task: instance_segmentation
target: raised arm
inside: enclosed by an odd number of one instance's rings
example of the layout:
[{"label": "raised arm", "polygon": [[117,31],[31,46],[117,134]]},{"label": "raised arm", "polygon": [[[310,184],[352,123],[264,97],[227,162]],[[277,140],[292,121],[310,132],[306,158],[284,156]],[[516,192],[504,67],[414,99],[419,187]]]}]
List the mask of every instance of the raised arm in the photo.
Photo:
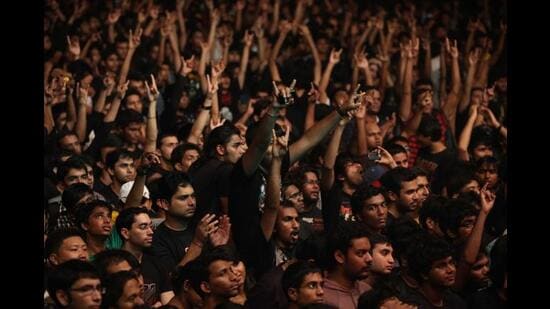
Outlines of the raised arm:
[{"label": "raised arm", "polygon": [[151,73],[151,84],[147,83],[147,80],[145,83],[147,91],[147,97],[149,101],[148,113],[147,117],[146,128],[146,140],[144,148],[145,153],[153,152],[156,150],[157,138],[158,134],[157,119],[156,111],[157,101],[160,94],[154,77]]},{"label": "raised arm", "polygon": [[252,45],[254,37],[253,33],[247,30],[245,33],[243,40],[244,44],[241,60],[238,78],[239,88],[242,90],[244,87],[249,58],[250,53],[250,49]]},{"label": "raised arm", "polygon": [[425,53],[423,70],[423,74],[424,78],[432,79],[431,78],[431,74],[432,70],[431,63],[431,44],[430,37],[428,36],[423,38],[422,39],[422,48],[424,49]]},{"label": "raised arm", "polygon": [[317,88],[312,82],[311,84],[311,88],[309,92],[308,91],[308,96],[306,113],[304,126],[304,130],[307,130],[312,127],[315,123],[315,109],[317,102],[318,104],[319,97],[319,93]]},{"label": "raised arm", "polygon": [[500,33],[496,49],[491,57],[491,58],[489,63],[491,67],[497,63],[504,48],[507,30],[507,25],[501,21],[500,26]]},{"label": "raised arm", "polygon": [[127,196],[126,203],[124,203],[123,208],[140,207],[142,199],[145,186],[146,179],[148,174],[150,174],[151,170],[154,165],[160,165],[161,161],[157,153],[145,151],[143,155],[141,160],[141,164],[136,170],[136,177],[133,185],[130,191]]},{"label": "raised arm", "polygon": [[[168,38],[172,52],[174,63],[174,67],[177,71],[178,70],[180,69],[182,64],[181,61],[181,57],[179,47],[176,27],[175,20],[173,17],[167,17],[165,23],[166,30],[168,33]],[[174,15],[169,15],[172,16]]]},{"label": "raised arm", "polygon": [[334,167],[340,144],[341,138],[345,128],[351,117],[345,117],[340,120],[338,124],[334,130],[330,141],[327,149],[324,156],[323,165],[323,171],[320,182],[321,182],[321,189],[326,191],[330,190],[334,183],[335,175],[334,171]]},{"label": "raised arm", "polygon": [[404,47],[405,51],[405,59],[403,60],[405,64],[405,69],[403,81],[402,86],[402,94],[401,103],[399,109],[399,117],[402,122],[406,122],[410,119],[412,110],[412,78],[413,62],[413,58],[412,47],[410,43]]},{"label": "raised arm", "polygon": [[[66,102],[67,110],[67,121],[66,125],[70,130],[74,129],[77,119],[77,115],[73,94],[73,89],[70,88],[72,87],[66,87],[66,98],[67,104]],[[79,85],[78,81],[76,84],[76,88],[78,89]]]},{"label": "raised arm", "polygon": [[272,80],[275,81],[282,81],[277,67],[276,60],[280,50],[286,37],[288,33],[291,29],[291,25],[289,21],[283,20],[279,27],[279,36],[271,52],[269,60],[269,68]]},{"label": "raised arm", "polygon": [[290,129],[286,127],[285,136],[277,137],[273,129],[272,132],[272,158],[271,165],[267,182],[265,202],[264,212],[262,214],[260,223],[263,234],[266,240],[269,241],[273,233],[276,221],[278,211],[280,207],[281,177],[281,171],[282,159],[288,148],[288,141]]},{"label": "raised arm", "polygon": [[358,155],[363,156],[368,154],[367,137],[365,124],[365,120],[367,108],[367,99],[361,105],[358,109],[355,115],[356,124],[357,128],[357,135]]},{"label": "raised arm", "polygon": [[118,7],[117,9],[115,9],[110,12],[109,13],[107,17],[108,31],[108,41],[111,45],[115,43],[116,36],[115,25],[119,19],[121,15],[121,11]]},{"label": "raised arm", "polygon": [[321,68],[322,66],[320,57],[314,41],[310,31],[307,25],[303,24],[298,26],[300,33],[306,41],[311,51],[313,57],[314,63],[313,77],[314,76],[313,82],[317,85],[320,81],[321,77]]},{"label": "raised arm", "polygon": [[452,64],[451,71],[452,73],[451,90],[446,99],[445,103],[442,107],[443,112],[447,118],[451,130],[453,134],[455,133],[457,108],[459,100],[460,91],[461,85],[461,81],[459,65],[459,53],[456,40],[454,41],[454,45],[452,47],[447,37],[446,42],[446,46],[447,52],[451,55],[452,59]]},{"label": "raised arm", "polygon": [[477,65],[479,58],[479,50],[475,50],[470,52],[468,58],[468,62],[469,66],[468,67],[464,90],[463,95],[458,108],[459,112],[461,113],[465,111],[470,103],[471,97],[472,86],[474,81],[474,77],[476,70]]},{"label": "raised arm", "polygon": [[369,64],[366,53],[363,51],[359,52],[361,53],[354,54],[354,57],[356,65],[364,74],[367,87],[368,86],[374,86],[374,83],[372,75],[369,68]]},{"label": "raised arm", "polygon": [[237,0],[235,5],[236,11],[235,24],[235,28],[236,32],[240,32],[242,28],[242,15],[246,4],[244,0]]},{"label": "raised arm", "polygon": [[118,113],[119,108],[120,108],[121,101],[124,97],[127,90],[128,89],[129,81],[128,81],[124,84],[120,84],[117,88],[117,93],[111,104],[111,106],[109,110],[103,119],[103,122],[107,123],[112,122],[114,122]]},{"label": "raised arm", "polygon": [[505,140],[507,137],[507,128],[502,125],[496,118],[493,113],[489,108],[485,107],[481,107],[481,112],[484,116],[485,118],[489,120],[490,125],[497,130],[499,135],[501,135]]},{"label": "raised arm", "polygon": [[[159,7],[155,5],[154,5],[150,7],[148,11],[151,18],[144,31],[143,30],[143,35],[146,37],[151,37],[154,29],[157,24],[158,20],[159,12]],[[137,28],[136,31],[137,33]]]},{"label": "raised arm", "polygon": [[275,0],[273,6],[273,18],[270,29],[269,30],[270,35],[274,35],[275,34],[277,30],[277,26],[279,25],[280,16],[280,12],[281,0]]},{"label": "raised arm", "polygon": [[77,83],[78,110],[77,113],[77,117],[75,127],[75,132],[77,136],[80,143],[84,143],[86,139],[87,123],[86,106],[88,99],[88,89],[81,88]]},{"label": "raised arm", "polygon": [[478,115],[478,106],[471,105],[469,111],[469,116],[467,121],[459,137],[457,148],[458,148],[458,159],[465,161],[469,161],[469,157],[468,148],[470,141],[473,128]]},{"label": "raised arm", "polygon": [[328,102],[328,96],[326,92],[330,79],[333,70],[335,66],[340,60],[342,49],[337,51],[333,49],[330,54],[329,60],[321,79],[319,86],[320,102],[324,103]]},{"label": "raised arm", "polygon": [[142,29],[140,28],[134,35],[130,29],[129,39],[128,44],[129,42],[129,48],[120,71],[119,80],[118,85],[126,83],[127,77],[133,56],[137,48],[141,42]]}]

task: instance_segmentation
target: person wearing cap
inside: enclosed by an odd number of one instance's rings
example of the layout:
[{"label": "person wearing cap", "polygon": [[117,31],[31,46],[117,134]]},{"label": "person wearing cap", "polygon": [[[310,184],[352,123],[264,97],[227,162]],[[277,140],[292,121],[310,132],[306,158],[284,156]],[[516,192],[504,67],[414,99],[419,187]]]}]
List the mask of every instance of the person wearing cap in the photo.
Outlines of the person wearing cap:
[{"label": "person wearing cap", "polygon": [[[139,189],[134,187],[135,181],[130,181],[122,185],[120,193],[120,200],[123,204],[122,208],[124,209],[133,207],[137,207],[146,208],[147,212],[152,219],[153,223],[153,229],[155,229],[160,223],[164,221],[164,218],[156,218],[157,214],[152,208],[153,201],[150,196],[150,192],[146,186],[142,183],[143,189],[142,197],[139,204],[132,202],[128,203],[128,198],[133,189],[134,190],[139,191]],[[140,177],[139,175],[136,177]]]}]

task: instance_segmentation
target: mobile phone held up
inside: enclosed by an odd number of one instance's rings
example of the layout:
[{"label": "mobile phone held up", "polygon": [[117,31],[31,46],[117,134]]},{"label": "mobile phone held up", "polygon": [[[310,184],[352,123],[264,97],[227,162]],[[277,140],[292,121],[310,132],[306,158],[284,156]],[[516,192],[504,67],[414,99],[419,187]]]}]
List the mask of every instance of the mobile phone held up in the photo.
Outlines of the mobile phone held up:
[{"label": "mobile phone held up", "polygon": [[374,150],[368,153],[368,159],[372,161],[377,161],[381,159],[380,151],[378,150]]}]

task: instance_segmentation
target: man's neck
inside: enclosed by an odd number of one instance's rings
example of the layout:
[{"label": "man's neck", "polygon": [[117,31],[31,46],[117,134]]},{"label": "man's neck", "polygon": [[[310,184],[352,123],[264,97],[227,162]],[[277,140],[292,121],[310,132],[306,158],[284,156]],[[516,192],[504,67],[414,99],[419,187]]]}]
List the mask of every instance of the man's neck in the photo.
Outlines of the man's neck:
[{"label": "man's neck", "polygon": [[102,184],[106,186],[110,186],[112,183],[112,179],[110,175],[109,175],[107,171],[103,170],[102,169],[99,179]]},{"label": "man's neck", "polygon": [[430,145],[430,151],[432,154],[441,152],[445,150],[446,148],[445,144],[443,142],[439,141],[437,142],[435,142]]},{"label": "man's neck", "polygon": [[129,252],[136,257],[136,258],[140,263],[141,265],[143,254],[143,253],[142,249],[134,245],[127,241],[125,241],[122,248],[123,249]]},{"label": "man's neck", "polygon": [[343,270],[340,270],[337,265],[337,268],[329,272],[327,277],[329,279],[350,290],[354,288],[355,284],[355,281],[350,279],[345,275]]},{"label": "man's neck", "polygon": [[351,196],[356,190],[356,186],[352,184],[350,184],[346,181],[343,181],[342,190],[342,191]]},{"label": "man's neck", "polygon": [[419,210],[420,208],[415,209],[417,210],[408,213],[411,218],[419,224],[420,224],[419,214]]},{"label": "man's neck", "polygon": [[177,218],[169,215],[166,215],[165,221],[163,222],[166,226],[168,228],[171,230],[176,231],[183,231],[187,229],[189,222],[189,220]]},{"label": "man's neck", "polygon": [[380,277],[380,275],[375,273],[371,271],[369,271],[368,277],[363,281],[368,284],[368,285],[372,287],[378,281]]},{"label": "man's neck", "polygon": [[312,210],[317,205],[317,201],[307,201],[307,203],[304,199],[304,212],[308,212]]},{"label": "man's neck", "polygon": [[113,192],[117,194],[117,196],[120,196],[120,192],[121,188],[122,185],[117,181],[119,180],[114,179],[113,180],[110,186],[109,186]]},{"label": "man's neck", "polygon": [[388,205],[388,211],[395,219],[399,218],[401,214],[400,213],[398,210],[397,205],[394,203],[392,203]]},{"label": "man's neck", "polygon": [[92,254],[94,255],[104,250],[105,250],[105,241],[107,238],[107,236],[102,236],[90,235],[88,232],[87,237],[87,243],[88,251]]},{"label": "man's neck", "polygon": [[443,307],[444,303],[443,300],[443,296],[444,288],[436,287],[433,286],[427,283],[422,283],[419,289],[420,291],[429,302],[434,306],[439,307]]},{"label": "man's neck", "polygon": [[205,298],[204,303],[203,309],[214,309],[217,305],[221,304],[224,300],[223,298],[214,296],[210,294],[210,295]]},{"label": "man's neck", "polygon": [[166,171],[173,171],[174,169],[172,165],[163,158],[161,161],[161,168]]}]

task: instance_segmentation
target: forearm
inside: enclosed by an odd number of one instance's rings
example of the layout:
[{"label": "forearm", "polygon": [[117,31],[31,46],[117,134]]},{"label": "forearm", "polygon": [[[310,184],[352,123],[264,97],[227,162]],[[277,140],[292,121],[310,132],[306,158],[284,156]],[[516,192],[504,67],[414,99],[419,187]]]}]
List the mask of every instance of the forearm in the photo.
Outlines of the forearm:
[{"label": "forearm", "polygon": [[129,49],[127,53],[126,57],[120,71],[118,84],[120,85],[126,83],[127,77],[133,56],[135,49]]},{"label": "forearm", "polygon": [[85,59],[87,56],[89,50],[92,44],[92,40],[91,38],[87,40],[80,54],[81,59]]},{"label": "forearm", "polygon": [[[140,207],[145,185],[146,179],[146,174],[140,175],[139,174],[135,177],[135,181],[129,193],[128,194],[126,201],[123,206],[123,209],[134,207]],[[146,154],[149,151],[145,151]]]},{"label": "forearm", "polygon": [[445,100],[445,104],[442,108],[443,112],[447,118],[452,133],[455,134],[457,108],[459,100],[461,81],[459,69],[458,58],[454,58],[452,65],[452,84],[451,91]]},{"label": "forearm", "polygon": [[246,126],[247,123],[249,119],[252,115],[253,114],[248,112],[248,111],[244,113],[243,113],[241,117],[239,119],[235,124],[236,125],[242,125]]},{"label": "forearm", "polygon": [[316,102],[308,102],[308,103],[306,111],[304,127],[304,130],[307,130],[313,126],[314,126],[315,122],[315,114]]},{"label": "forearm", "polygon": [[477,117],[477,113],[473,113],[475,114],[470,115],[459,137],[457,148],[462,150],[466,152],[467,152],[471,137],[471,134]]},{"label": "forearm", "polygon": [[471,91],[473,83],[476,66],[475,64],[469,66],[465,83],[465,85],[462,98],[461,99],[458,109],[460,113],[464,112],[468,107],[470,103],[471,95]]},{"label": "forearm", "polygon": [[[189,247],[185,255],[182,259],[178,264],[178,266],[184,266],[189,262],[196,259],[198,257],[199,257],[202,251],[202,247],[205,245],[201,242],[199,242],[194,238],[189,246]],[[198,246],[197,243],[201,243]]]},{"label": "forearm", "polygon": [[144,153],[153,152],[156,150],[157,137],[158,133],[157,121],[156,112],[156,99],[155,101],[150,102],[148,112],[146,126],[146,141],[144,149]]},{"label": "forearm", "polygon": [[[147,37],[151,37],[154,29],[156,25],[157,21],[157,20],[152,18],[147,25],[143,33],[144,36]],[[139,28],[136,28],[136,32],[137,30]]]},{"label": "forearm", "polygon": [[114,44],[115,42],[116,37],[116,33],[114,24],[109,24],[108,29],[108,40],[110,44]]},{"label": "forearm", "polygon": [[432,66],[431,65],[431,48],[426,49],[426,50],[424,62],[424,74],[423,74],[425,78],[431,79]]},{"label": "forearm", "polygon": [[322,140],[337,124],[342,118],[337,111],[333,111],[306,131],[300,139],[294,143],[289,147],[290,164],[292,164],[300,159],[310,150],[322,141]]},{"label": "forearm", "polygon": [[322,66],[320,57],[314,41],[310,34],[306,36],[306,41],[311,51],[313,57],[314,63],[314,67],[313,76],[314,76],[313,83],[318,84],[321,78],[321,68]]},{"label": "forearm", "polygon": [[477,81],[475,82],[476,86],[481,87],[485,87],[487,86],[489,67],[489,59],[485,59],[487,60],[482,61],[478,69],[477,76]]},{"label": "forearm", "polygon": [[237,9],[235,21],[235,30],[236,32],[240,32],[242,28],[242,10],[239,10]]},{"label": "forearm", "polygon": [[497,47],[490,59],[490,66],[491,66],[495,65],[498,61],[503,50],[506,36],[506,34],[505,32],[501,32],[498,43],[497,42]]},{"label": "forearm", "polygon": [[173,54],[174,60],[173,59],[174,66],[177,70],[181,69],[182,65],[182,62],[179,48],[178,43],[177,35],[176,31],[172,31],[168,36],[169,41],[171,49]]},{"label": "forearm", "polygon": [[186,44],[187,38],[187,32],[185,24],[185,21],[182,10],[178,10],[177,14],[178,24],[180,31],[179,44],[179,48],[180,50],[184,50]]},{"label": "forearm", "polygon": [[464,54],[467,55],[472,49],[474,42],[474,37],[475,31],[469,31],[465,46]]},{"label": "forearm", "polygon": [[100,113],[104,111],[107,96],[107,92],[106,89],[102,89],[99,94],[98,97],[98,98],[93,107],[93,110]]},{"label": "forearm", "polygon": [[244,88],[246,73],[249,60],[250,48],[251,47],[245,45],[243,49],[240,66],[238,78],[239,88],[242,90]]},{"label": "forearm", "polygon": [[402,97],[400,106],[399,115],[401,121],[405,122],[409,120],[411,114],[412,108],[412,59],[406,59],[406,68],[404,76],[403,85],[402,89],[403,89]]},{"label": "forearm", "polygon": [[115,121],[118,111],[120,107],[121,101],[122,97],[121,99],[117,94],[117,96],[113,101],[109,110],[105,116],[103,120],[104,123],[107,123]]},{"label": "forearm", "polygon": [[321,188],[325,190],[330,190],[334,182],[334,167],[340,144],[341,139],[345,126],[339,125],[335,128],[327,149],[324,156],[324,162],[323,166],[324,168],[321,179]]},{"label": "forearm", "polygon": [[67,109],[67,126],[71,131],[74,127],[77,119],[77,115],[76,110],[74,99],[72,94],[67,94],[67,105],[66,103]]},{"label": "forearm", "polygon": [[385,95],[388,82],[389,72],[389,60],[384,61],[383,59],[382,64],[382,68],[380,80],[378,89],[380,93],[381,97],[381,102],[384,102]]},{"label": "forearm", "polygon": [[55,125],[55,121],[54,120],[53,115],[50,104],[45,104],[44,107],[44,126],[46,129],[48,134],[50,134],[52,131]]},{"label": "forearm", "polygon": [[273,19],[272,24],[269,30],[270,35],[274,35],[276,33],[280,18],[280,4],[281,6],[280,0],[275,0],[273,7]]},{"label": "forearm", "polygon": [[355,89],[357,87],[359,78],[359,68],[357,66],[353,66],[352,73],[352,78],[351,89]]},{"label": "forearm", "polygon": [[75,127],[75,132],[77,136],[80,143],[84,143],[86,139],[87,123],[87,121],[86,104],[79,103],[78,108],[77,119]]},{"label": "forearm", "polygon": [[422,110],[417,110],[419,111],[416,111],[411,119],[407,122],[405,130],[410,134],[412,135],[416,134],[416,130],[417,131],[421,121],[423,113]]},{"label": "forearm", "polygon": [[195,144],[199,144],[200,136],[204,129],[208,124],[210,120],[210,111],[205,109],[202,109],[194,122],[189,135],[187,138],[187,142],[190,143]]},{"label": "forearm", "polygon": [[357,133],[357,137],[358,151],[359,156],[363,156],[368,154],[367,138],[366,131],[365,122],[364,118],[356,118]]},{"label": "forearm", "polygon": [[281,158],[273,158],[270,169],[269,175],[267,181],[267,186],[266,191],[264,212],[261,217],[261,226],[263,234],[266,240],[270,240],[273,233],[274,228],[278,210],[280,207],[280,191],[281,177],[280,173],[281,167]]},{"label": "forearm", "polygon": [[[320,94],[325,96],[326,98],[326,90],[328,86],[332,72],[333,69],[335,65],[334,63],[329,62],[323,73],[319,86],[319,92]],[[325,100],[321,100],[322,102]]]},{"label": "forearm", "polygon": [[[165,50],[166,42],[166,37],[162,36],[160,40],[159,47],[159,51],[157,60],[157,64],[159,67],[164,63],[166,56],[166,48]],[[179,68],[175,66],[175,62],[174,65],[176,72],[178,69]]]},{"label": "forearm", "polygon": [[298,24],[300,24],[303,16],[304,10],[304,1],[298,0],[297,3],[294,17],[292,23],[292,28],[295,29],[297,28]]},{"label": "forearm", "polygon": [[365,68],[367,69],[363,69],[363,73],[365,77],[366,85],[369,86],[374,86],[374,81],[372,75],[370,71],[370,68]]}]

